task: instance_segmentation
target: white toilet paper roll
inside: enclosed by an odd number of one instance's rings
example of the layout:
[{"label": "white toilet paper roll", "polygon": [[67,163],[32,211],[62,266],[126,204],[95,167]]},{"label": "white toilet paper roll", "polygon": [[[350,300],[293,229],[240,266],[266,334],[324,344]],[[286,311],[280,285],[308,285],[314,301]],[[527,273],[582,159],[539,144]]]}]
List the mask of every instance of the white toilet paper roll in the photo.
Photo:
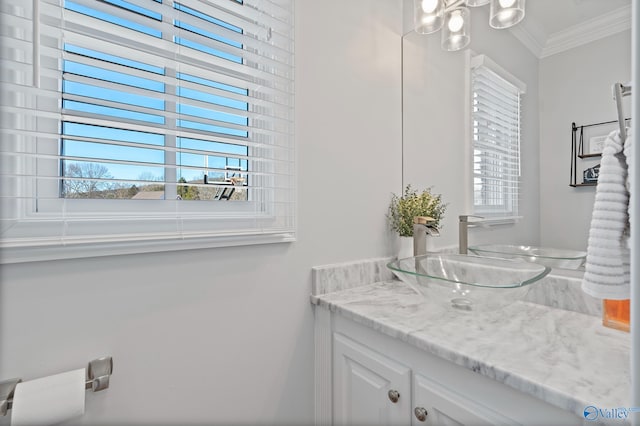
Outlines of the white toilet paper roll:
[{"label": "white toilet paper roll", "polygon": [[85,396],[85,369],[76,370],[20,383],[16,386],[11,413],[11,426],[40,426],[56,424],[84,414]]}]

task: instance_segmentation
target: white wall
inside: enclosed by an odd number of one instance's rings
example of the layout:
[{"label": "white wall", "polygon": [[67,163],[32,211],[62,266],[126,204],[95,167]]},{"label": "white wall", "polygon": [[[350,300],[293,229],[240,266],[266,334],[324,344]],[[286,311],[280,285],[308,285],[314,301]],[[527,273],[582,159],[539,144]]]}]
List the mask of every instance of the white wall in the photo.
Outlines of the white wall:
[{"label": "white wall", "polygon": [[[569,187],[571,149],[571,123],[575,121],[577,125],[603,122],[617,119],[616,107],[611,94],[611,85],[616,82],[629,82],[631,74],[631,36],[629,30],[540,60],[540,200],[541,244],[545,246],[586,250],[588,234],[596,187]],[[582,177],[582,170],[597,164],[598,160],[582,162],[578,160],[578,183]]]},{"label": "white wall", "polygon": [[311,266],[393,254],[385,217],[391,193],[401,190],[400,108],[401,88],[400,69],[401,1],[377,0],[296,1],[296,138],[298,145],[298,242],[289,244],[111,257],[2,266],[0,290],[0,378],[22,377],[29,379],[84,366],[91,358],[112,354],[116,366],[109,391],[89,396],[83,424],[310,424],[313,417],[313,314],[309,302]]},{"label": "white wall", "polygon": [[[457,221],[459,215],[472,213],[471,198],[470,161],[465,129],[467,105],[466,90],[465,52],[445,52],[440,47],[440,32],[429,35],[410,34],[405,37],[403,68],[404,80],[403,101],[404,127],[403,182],[419,188],[433,186],[433,191],[443,195],[443,200],[449,203],[441,236],[435,242],[437,247],[457,245],[458,233]],[[472,42],[470,48],[477,54],[485,54],[527,85],[527,91],[522,101],[522,140],[521,144],[522,170],[520,213],[524,218],[517,224],[494,226],[489,229],[470,229],[469,244],[508,242],[537,245],[539,236],[539,193],[538,172],[539,168],[538,123],[538,59],[507,31],[492,30],[488,24],[488,7],[472,8]],[[411,2],[405,1],[405,10],[409,10]],[[405,17],[405,26],[410,20]]]}]

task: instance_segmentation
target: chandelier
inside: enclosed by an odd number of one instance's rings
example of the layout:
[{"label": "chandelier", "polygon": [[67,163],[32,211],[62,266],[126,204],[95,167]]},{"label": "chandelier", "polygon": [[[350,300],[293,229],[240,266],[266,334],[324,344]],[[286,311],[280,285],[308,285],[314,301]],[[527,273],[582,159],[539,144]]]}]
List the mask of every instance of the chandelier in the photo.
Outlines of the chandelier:
[{"label": "chandelier", "polygon": [[465,48],[470,42],[470,11],[467,6],[473,7],[482,6],[490,2],[490,14],[489,25],[493,28],[500,29],[509,28],[517,24],[525,17],[525,0],[414,0],[414,8],[415,32],[422,34],[430,34],[442,29],[442,49],[449,51],[455,51]]}]

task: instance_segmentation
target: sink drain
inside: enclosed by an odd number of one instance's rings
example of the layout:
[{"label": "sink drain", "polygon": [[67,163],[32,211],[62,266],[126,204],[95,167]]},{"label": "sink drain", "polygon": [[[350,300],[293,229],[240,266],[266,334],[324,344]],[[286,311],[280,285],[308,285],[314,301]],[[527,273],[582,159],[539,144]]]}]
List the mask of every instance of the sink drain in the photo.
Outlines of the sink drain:
[{"label": "sink drain", "polygon": [[472,309],[473,302],[471,300],[464,298],[453,298],[455,299],[451,299],[451,303],[452,307],[461,310],[471,311]]}]

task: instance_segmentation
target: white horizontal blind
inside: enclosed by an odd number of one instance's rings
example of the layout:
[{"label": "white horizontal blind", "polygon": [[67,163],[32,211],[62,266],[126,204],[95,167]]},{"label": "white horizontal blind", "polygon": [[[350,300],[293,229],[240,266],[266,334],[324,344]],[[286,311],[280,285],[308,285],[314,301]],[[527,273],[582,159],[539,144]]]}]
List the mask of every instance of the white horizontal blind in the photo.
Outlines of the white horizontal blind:
[{"label": "white horizontal blind", "polygon": [[56,0],[2,0],[2,163],[2,248],[39,250],[44,247],[178,240],[211,240],[213,245],[237,244],[262,236],[265,242],[292,240],[294,228],[293,55],[292,0],[66,0],[60,3]]},{"label": "white horizontal blind", "polygon": [[473,142],[473,195],[474,213],[487,217],[509,218],[518,216],[520,164],[520,101],[521,89],[487,66],[491,62],[486,60],[475,61],[471,71]]}]

